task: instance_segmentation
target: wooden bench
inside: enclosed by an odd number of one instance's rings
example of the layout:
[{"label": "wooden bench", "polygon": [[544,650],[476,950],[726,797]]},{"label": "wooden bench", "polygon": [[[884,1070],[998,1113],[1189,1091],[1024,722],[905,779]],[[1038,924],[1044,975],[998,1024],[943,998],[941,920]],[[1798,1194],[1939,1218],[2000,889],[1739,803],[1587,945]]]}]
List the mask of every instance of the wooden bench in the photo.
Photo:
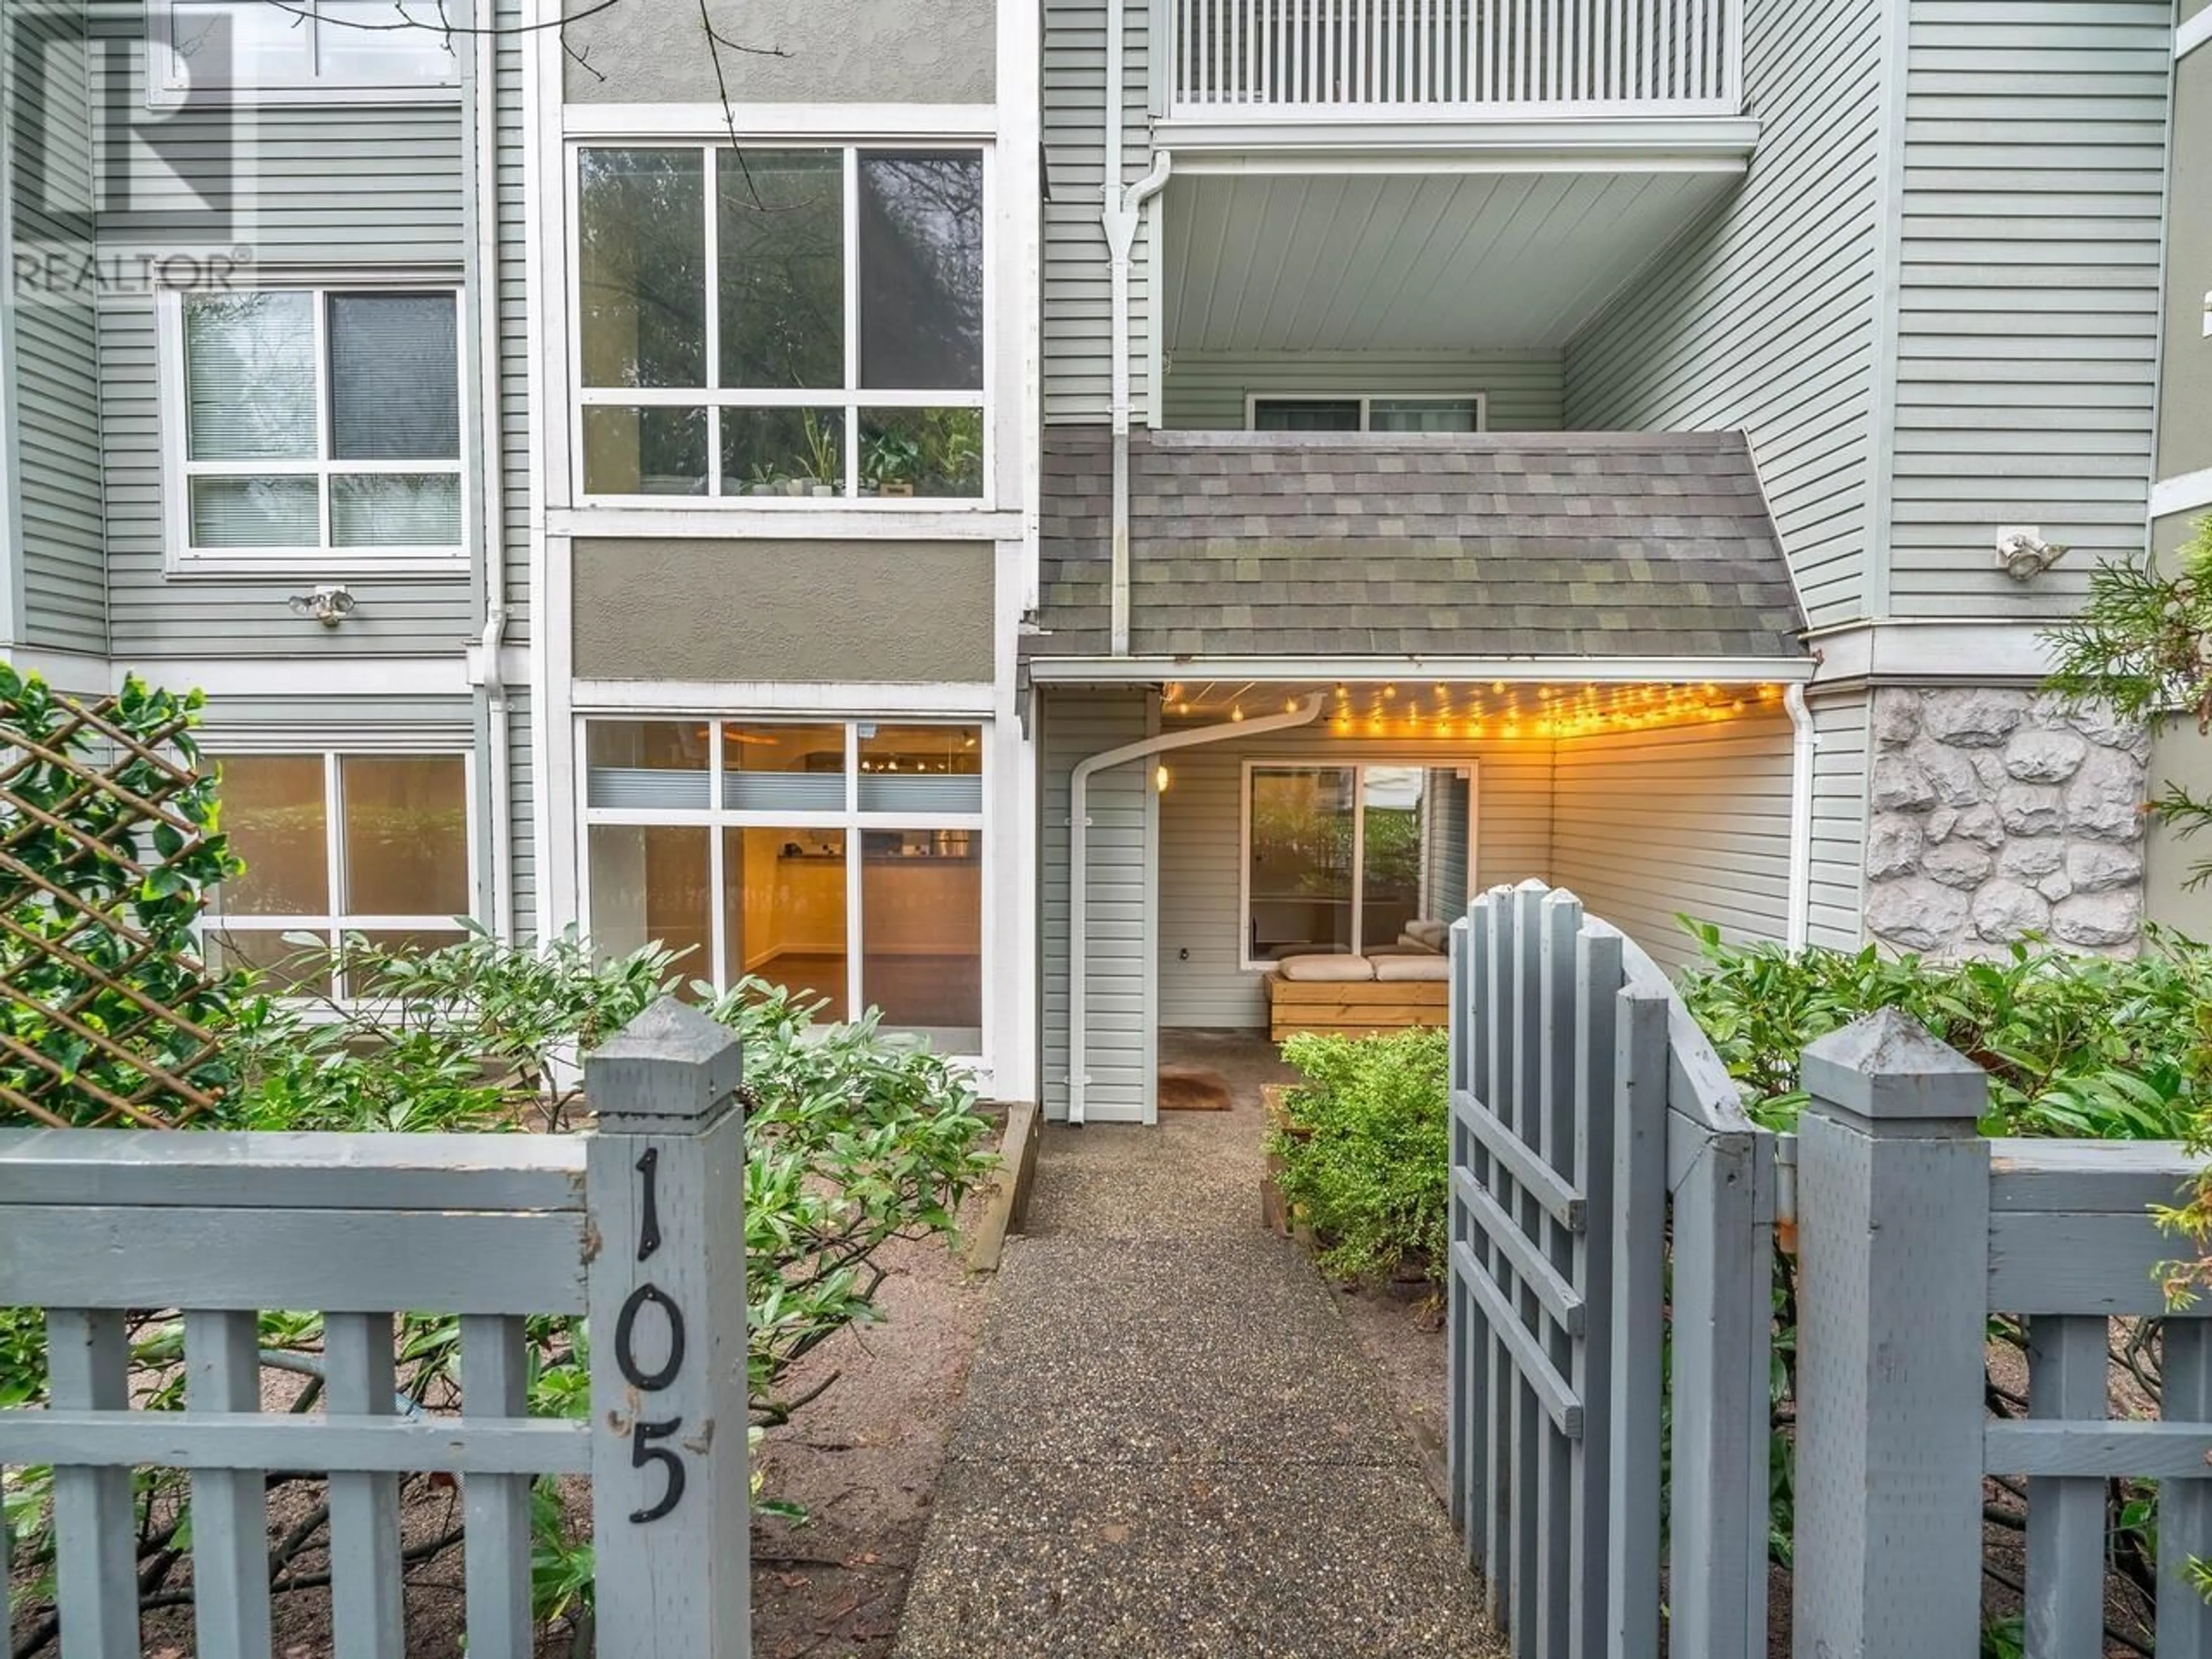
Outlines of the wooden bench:
[{"label": "wooden bench", "polygon": [[1291,981],[1270,973],[1265,979],[1272,1041],[1302,1033],[1356,1036],[1424,1026],[1443,1026],[1449,1017],[1448,981]]}]

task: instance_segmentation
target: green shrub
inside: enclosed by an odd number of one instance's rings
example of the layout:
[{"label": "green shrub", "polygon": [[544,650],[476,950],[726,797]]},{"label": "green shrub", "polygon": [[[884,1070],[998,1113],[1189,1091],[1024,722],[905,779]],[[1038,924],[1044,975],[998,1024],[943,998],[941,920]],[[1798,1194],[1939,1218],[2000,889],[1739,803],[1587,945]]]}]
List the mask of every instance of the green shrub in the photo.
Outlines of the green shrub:
[{"label": "green shrub", "polygon": [[1682,976],[1682,995],[1762,1123],[1790,1128],[1804,1100],[1796,1068],[1804,1045],[1880,1007],[1899,1008],[1983,1066],[1991,1076],[1990,1109],[1982,1126],[1985,1133],[2124,1139],[2185,1138],[2212,1086],[2212,948],[2154,929],[2148,950],[2133,961],[2074,955],[2034,942],[2013,945],[1999,960],[1938,963],[1915,956],[1887,957],[1871,945],[1853,953],[1810,947],[1794,957],[1779,945],[1723,944],[1716,927],[1684,920],[1700,943],[1704,963]]},{"label": "green shrub", "polygon": [[1356,1038],[1312,1035],[1293,1036],[1284,1046],[1285,1057],[1304,1077],[1285,1096],[1287,1127],[1271,1129],[1269,1148],[1282,1158],[1281,1188],[1285,1199],[1304,1213],[1321,1245],[1319,1261],[1325,1272],[1347,1278],[1393,1273],[1407,1265],[1441,1274],[1445,1253],[1449,1140],[1446,1036],[1440,1030],[1415,1030]]}]

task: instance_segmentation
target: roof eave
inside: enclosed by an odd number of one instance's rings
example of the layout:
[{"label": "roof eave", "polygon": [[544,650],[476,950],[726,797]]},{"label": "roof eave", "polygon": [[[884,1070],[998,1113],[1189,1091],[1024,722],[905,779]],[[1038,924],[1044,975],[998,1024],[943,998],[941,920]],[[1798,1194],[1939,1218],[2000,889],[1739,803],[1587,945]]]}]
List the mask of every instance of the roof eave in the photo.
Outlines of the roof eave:
[{"label": "roof eave", "polygon": [[1443,683],[1489,680],[1521,683],[1577,680],[1595,683],[1714,684],[1806,683],[1813,678],[1817,664],[1811,655],[1793,653],[1767,656],[1683,657],[1468,657],[1443,656],[1270,658],[1196,655],[1184,657],[1030,656],[1025,663],[1031,682],[1042,685],[1121,685],[1185,679],[1200,672],[1214,679],[1239,678],[1259,683],[1309,683],[1317,681],[1388,681],[1413,673]]}]

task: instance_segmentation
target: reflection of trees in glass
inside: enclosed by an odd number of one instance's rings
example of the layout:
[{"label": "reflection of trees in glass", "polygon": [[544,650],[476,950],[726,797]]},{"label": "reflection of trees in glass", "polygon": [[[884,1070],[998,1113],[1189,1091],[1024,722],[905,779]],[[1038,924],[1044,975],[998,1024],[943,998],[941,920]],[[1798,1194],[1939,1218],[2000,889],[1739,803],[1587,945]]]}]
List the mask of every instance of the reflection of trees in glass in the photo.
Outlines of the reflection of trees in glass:
[{"label": "reflection of trees in glass", "polygon": [[704,386],[705,274],[704,152],[696,149],[584,149],[579,155],[579,283],[583,380],[586,386],[696,387]]},{"label": "reflection of trees in glass", "polygon": [[842,387],[844,382],[842,155],[837,150],[776,151],[724,149],[718,155],[720,385],[733,387]]},{"label": "reflection of trees in glass", "polygon": [[185,302],[189,455],[194,460],[311,459],[317,453],[313,297],[307,291],[263,291],[189,295]]},{"label": "reflection of trees in glass", "polygon": [[1255,896],[1350,897],[1352,886],[1352,831],[1351,772],[1332,770],[1258,773],[1254,777],[1250,834]]},{"label": "reflection of trees in glass", "polygon": [[897,155],[866,151],[860,158],[860,240],[861,386],[899,389],[978,388],[981,386],[982,286],[981,162],[973,155]]}]

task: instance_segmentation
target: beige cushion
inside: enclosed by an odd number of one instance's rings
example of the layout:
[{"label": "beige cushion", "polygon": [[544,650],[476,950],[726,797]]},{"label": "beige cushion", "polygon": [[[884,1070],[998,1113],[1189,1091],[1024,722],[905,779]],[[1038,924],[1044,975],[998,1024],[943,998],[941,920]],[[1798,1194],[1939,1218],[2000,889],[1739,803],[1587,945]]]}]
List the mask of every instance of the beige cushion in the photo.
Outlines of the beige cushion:
[{"label": "beige cushion", "polygon": [[1394,953],[1401,954],[1412,953],[1438,954],[1443,946],[1425,942],[1410,933],[1400,934],[1396,945],[1392,948]]},{"label": "beige cushion", "polygon": [[1432,950],[1441,951],[1445,948],[1449,935],[1449,924],[1444,921],[1423,919],[1408,922],[1403,931],[1404,936]]},{"label": "beige cushion", "polygon": [[1285,957],[1276,963],[1274,971],[1285,980],[1302,981],[1334,982],[1370,981],[1376,976],[1374,965],[1364,957],[1346,955],[1308,954]]},{"label": "beige cushion", "polygon": [[1430,981],[1448,980],[1449,975],[1449,959],[1442,956],[1429,954],[1389,957],[1374,963],[1374,977],[1378,981]]}]

